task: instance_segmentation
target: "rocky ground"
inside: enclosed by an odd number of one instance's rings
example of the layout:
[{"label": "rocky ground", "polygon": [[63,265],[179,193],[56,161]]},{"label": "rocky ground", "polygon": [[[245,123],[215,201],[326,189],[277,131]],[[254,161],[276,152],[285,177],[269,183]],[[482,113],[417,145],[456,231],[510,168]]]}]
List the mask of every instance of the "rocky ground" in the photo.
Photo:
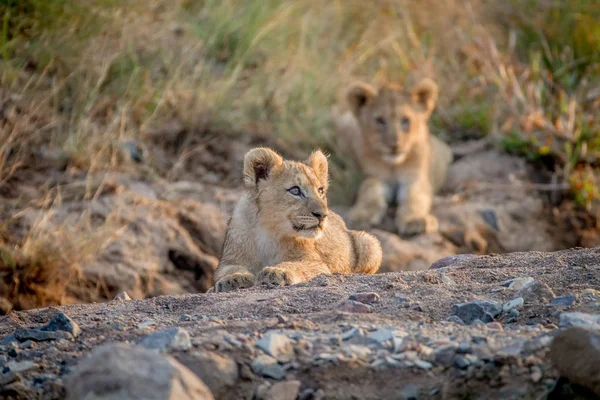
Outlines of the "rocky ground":
[{"label": "rocky ground", "polygon": [[11,313],[0,318],[0,398],[32,399],[89,398],[252,399],[426,399],[473,398],[487,399],[548,398],[594,398],[593,390],[600,396],[598,367],[600,316],[600,248],[546,253],[537,252],[482,256],[459,256],[436,262],[426,271],[388,273],[369,276],[320,276],[304,284],[280,288],[259,287],[234,293],[173,295],[133,301],[123,294],[109,303],[76,305]]}]

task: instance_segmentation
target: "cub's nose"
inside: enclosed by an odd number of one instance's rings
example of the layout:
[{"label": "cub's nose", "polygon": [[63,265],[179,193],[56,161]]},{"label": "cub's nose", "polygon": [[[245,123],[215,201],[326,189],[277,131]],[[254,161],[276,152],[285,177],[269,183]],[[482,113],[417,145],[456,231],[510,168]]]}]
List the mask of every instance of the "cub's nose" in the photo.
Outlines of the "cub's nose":
[{"label": "cub's nose", "polygon": [[390,149],[393,154],[397,154],[399,150],[399,148],[398,144],[392,144],[391,146],[390,144]]},{"label": "cub's nose", "polygon": [[324,220],[327,216],[328,215],[327,212],[321,211],[317,212],[312,212],[312,215],[316,217],[319,221],[320,222]]}]

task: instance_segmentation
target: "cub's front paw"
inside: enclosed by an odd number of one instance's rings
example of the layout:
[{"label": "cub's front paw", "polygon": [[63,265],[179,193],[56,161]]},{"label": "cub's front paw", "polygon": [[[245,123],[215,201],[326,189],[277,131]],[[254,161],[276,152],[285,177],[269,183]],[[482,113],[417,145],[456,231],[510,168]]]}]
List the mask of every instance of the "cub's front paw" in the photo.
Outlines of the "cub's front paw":
[{"label": "cub's front paw", "polygon": [[398,233],[402,236],[411,236],[420,234],[424,233],[428,233],[437,232],[438,228],[438,222],[437,218],[432,215],[428,215],[423,217],[403,218],[399,218],[397,222]]},{"label": "cub's front paw", "polygon": [[265,267],[257,276],[258,283],[277,286],[284,286],[291,285],[297,283],[293,273],[285,268],[275,267]]},{"label": "cub's front paw", "polygon": [[235,290],[240,289],[248,288],[254,286],[255,282],[255,276],[248,272],[239,272],[228,275],[216,282],[214,288],[215,292],[227,292]]}]

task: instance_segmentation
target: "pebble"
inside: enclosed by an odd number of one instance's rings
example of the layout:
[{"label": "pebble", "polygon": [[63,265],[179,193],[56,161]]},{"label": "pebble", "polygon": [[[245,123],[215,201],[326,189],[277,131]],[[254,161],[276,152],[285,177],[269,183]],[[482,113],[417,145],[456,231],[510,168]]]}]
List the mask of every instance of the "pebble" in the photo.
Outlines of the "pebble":
[{"label": "pebble", "polygon": [[284,363],[292,360],[294,356],[294,352],[292,344],[288,336],[272,331],[266,333],[261,339],[257,341],[256,346],[280,362]]},{"label": "pebble", "polygon": [[128,293],[124,291],[120,291],[113,299],[113,301],[128,301],[132,300]]},{"label": "pebble", "polygon": [[597,306],[600,301],[600,291],[595,289],[587,289],[583,290],[580,294],[580,297],[581,301],[591,306]]},{"label": "pebble", "polygon": [[156,322],[152,320],[146,320],[136,325],[136,328],[140,329],[144,329],[148,327],[156,325]]},{"label": "pebble", "polygon": [[535,366],[530,369],[531,375],[530,373],[530,378],[533,383],[538,383],[543,378],[543,374],[540,368],[536,366]]},{"label": "pebble", "polygon": [[11,372],[17,373],[22,372],[28,371],[34,369],[38,369],[39,365],[33,362],[29,361],[23,361],[19,362],[15,361],[8,361],[7,366]]},{"label": "pebble", "polygon": [[347,300],[337,306],[337,310],[339,311],[353,313],[372,313],[372,307],[357,301],[351,300]]},{"label": "pebble", "polygon": [[278,380],[284,379],[285,375],[285,369],[280,365],[278,363],[276,359],[268,355],[261,355],[252,360],[251,367],[254,373],[258,375]]},{"label": "pebble", "polygon": [[20,346],[23,349],[30,349],[34,347],[35,343],[33,341],[29,340],[28,340],[21,343]]},{"label": "pebble", "polygon": [[138,343],[141,346],[150,349],[162,351],[171,350],[182,351],[190,349],[192,345],[189,334],[185,329],[177,327],[169,328],[157,331],[141,338]]},{"label": "pebble", "polygon": [[508,288],[517,291],[530,284],[535,282],[535,279],[531,277],[519,277],[505,282],[509,282],[508,284]]},{"label": "pebble", "polygon": [[456,315],[452,315],[446,319],[448,320],[446,321],[452,322],[459,325],[465,325],[464,321],[457,316]]},{"label": "pebble", "polygon": [[372,351],[368,347],[359,345],[348,344],[341,347],[341,351],[345,354],[350,357],[355,356],[358,358],[363,360],[368,358],[371,354]]},{"label": "pebble", "polygon": [[461,254],[455,255],[445,257],[438,260],[434,262],[430,265],[429,269],[436,269],[450,267],[455,264],[459,264],[464,261],[465,261],[473,258],[477,256],[473,254]]},{"label": "pebble", "polygon": [[502,305],[496,302],[481,300],[477,300],[469,302],[454,305],[451,312],[462,320],[465,324],[471,324],[480,319],[483,323],[492,322],[497,315],[501,313],[502,309]]},{"label": "pebble", "polygon": [[364,304],[371,304],[380,302],[380,297],[377,293],[373,292],[366,292],[362,293],[358,293],[350,296],[348,300],[357,301]]},{"label": "pebble", "polygon": [[522,297],[526,303],[547,303],[556,297],[554,293],[550,287],[544,283],[538,282],[536,281],[523,287],[517,292],[517,296]]},{"label": "pebble", "polygon": [[524,299],[522,297],[518,297],[507,302],[503,305],[502,310],[505,313],[509,313],[511,310],[520,308],[524,303]]},{"label": "pebble", "polygon": [[186,366],[204,382],[205,382],[216,398],[223,397],[227,389],[235,386],[240,376],[240,372],[237,363],[230,357],[224,354],[220,354],[209,351],[194,351],[181,360]]},{"label": "pebble", "polygon": [[455,285],[456,283],[453,279],[447,276],[446,274],[442,273],[440,276],[441,281],[445,284],[451,285]]},{"label": "pebble", "polygon": [[40,328],[40,330],[45,331],[64,331],[70,333],[73,337],[77,338],[80,334],[80,329],[77,323],[75,322],[65,314],[59,311],[52,319],[48,324]]},{"label": "pebble", "polygon": [[361,332],[362,331],[358,328],[352,328],[342,333],[341,339],[344,341],[348,340],[360,334]]},{"label": "pebble", "polygon": [[366,336],[370,339],[380,344],[384,344],[387,342],[392,340],[394,335],[392,330],[385,328],[380,328],[370,333]]},{"label": "pebble", "polygon": [[468,368],[471,364],[471,362],[465,357],[461,355],[457,355],[454,359],[453,362],[454,366],[460,369],[464,369]]},{"label": "pebble", "polygon": [[486,324],[487,328],[491,330],[501,331],[505,330],[504,329],[501,323],[497,322],[491,322]]},{"label": "pebble", "polygon": [[265,395],[265,400],[296,400],[298,396],[301,382],[297,380],[290,380],[288,381],[278,382],[272,385]]},{"label": "pebble", "polygon": [[550,303],[551,306],[564,306],[568,307],[573,305],[577,302],[577,297],[571,294],[567,294],[569,295],[565,295],[557,297],[551,300]]},{"label": "pebble", "polygon": [[560,332],[554,338],[550,351],[550,359],[562,376],[567,378],[572,382],[586,387],[594,392],[598,396],[600,396],[600,359],[600,334],[596,331],[580,327],[572,327]]},{"label": "pebble", "polygon": [[9,384],[20,380],[21,379],[20,375],[19,375],[12,371],[9,371],[5,373],[0,373],[0,387],[5,386]]},{"label": "pebble", "polygon": [[590,314],[578,312],[562,312],[559,317],[559,326],[564,328],[574,326],[585,327],[595,329],[600,329],[600,314]]},{"label": "pebble", "polygon": [[184,314],[180,316],[179,320],[183,322],[187,322],[192,320],[192,318],[191,316],[187,314]]},{"label": "pebble", "polygon": [[417,359],[413,361],[416,366],[422,369],[427,370],[431,369],[433,366],[431,363],[420,359]]}]

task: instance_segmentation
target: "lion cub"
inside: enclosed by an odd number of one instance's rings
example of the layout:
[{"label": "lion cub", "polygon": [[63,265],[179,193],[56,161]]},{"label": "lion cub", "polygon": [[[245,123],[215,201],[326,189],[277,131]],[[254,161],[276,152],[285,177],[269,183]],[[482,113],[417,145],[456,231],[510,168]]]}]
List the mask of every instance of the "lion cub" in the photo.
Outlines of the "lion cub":
[{"label": "lion cub", "polygon": [[381,222],[389,205],[399,204],[396,213],[396,228],[402,236],[438,231],[438,220],[430,214],[433,194],[443,183],[452,157],[450,147],[429,133],[427,122],[435,106],[438,94],[438,87],[431,79],[424,79],[409,92],[402,91],[386,86],[377,89],[365,83],[356,83],[348,89],[346,99],[350,110],[334,118],[337,132],[350,147],[366,176],[360,187],[356,203],[349,212],[350,226],[365,230]]},{"label": "lion cub", "polygon": [[306,162],[287,161],[269,148],[256,148],[246,154],[244,162],[244,182],[246,192],[237,204],[228,226],[220,262],[215,273],[215,292],[222,292],[249,287],[259,283],[278,285],[290,285],[309,280],[319,274],[344,273],[376,273],[383,257],[379,241],[373,236],[365,232],[349,231],[340,217],[328,209],[326,195],[328,184],[328,161],[321,151],[313,152]]}]

